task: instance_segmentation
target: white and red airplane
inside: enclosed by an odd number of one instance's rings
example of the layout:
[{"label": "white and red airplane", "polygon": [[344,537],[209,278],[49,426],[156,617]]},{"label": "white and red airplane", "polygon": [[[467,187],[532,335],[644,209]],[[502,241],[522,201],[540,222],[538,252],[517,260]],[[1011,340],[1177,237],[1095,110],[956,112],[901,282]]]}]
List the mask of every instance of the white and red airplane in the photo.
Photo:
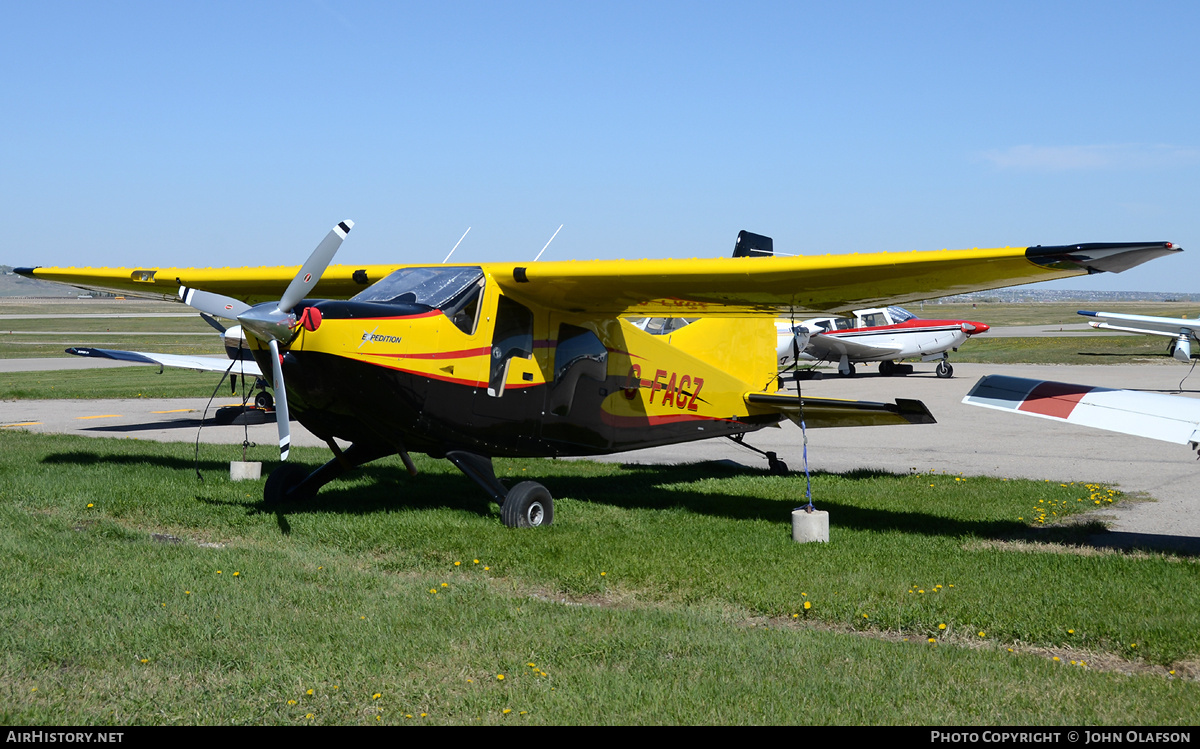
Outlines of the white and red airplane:
[{"label": "white and red airplane", "polygon": [[[926,361],[940,360],[936,370],[937,377],[946,378],[953,376],[953,368],[948,361],[948,352],[957,350],[970,336],[985,332],[990,328],[986,323],[964,320],[928,320],[919,318],[900,306],[855,310],[854,317],[827,317],[807,319],[797,324],[784,320],[777,321],[779,363],[782,368],[791,366],[796,360],[837,362],[839,375],[852,376],[856,373],[854,363],[878,361],[881,375],[887,376],[912,373],[912,366],[901,362],[907,359]],[[801,347],[800,342],[806,338],[808,345]]]}]

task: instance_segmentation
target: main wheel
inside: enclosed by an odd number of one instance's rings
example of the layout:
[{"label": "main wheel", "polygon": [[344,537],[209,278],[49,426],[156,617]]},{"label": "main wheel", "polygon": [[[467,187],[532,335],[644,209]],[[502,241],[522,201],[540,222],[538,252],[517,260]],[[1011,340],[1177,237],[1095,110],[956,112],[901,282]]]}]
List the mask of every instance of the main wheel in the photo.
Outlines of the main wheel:
[{"label": "main wheel", "polygon": [[1173,356],[1176,348],[1177,343],[1177,339],[1172,339],[1169,343],[1167,348],[1167,352],[1168,356]]},{"label": "main wheel", "polygon": [[894,375],[896,371],[896,364],[892,361],[888,360],[884,360],[879,363],[879,371],[881,376],[889,377]]},{"label": "main wheel", "polygon": [[547,489],[540,484],[532,481],[526,481],[518,484],[509,491],[501,508],[501,521],[509,528],[529,528],[551,525],[553,520],[553,500]]},{"label": "main wheel", "polygon": [[936,371],[937,378],[950,378],[953,374],[953,367],[945,359],[938,364]]},{"label": "main wheel", "polygon": [[259,391],[255,396],[255,406],[263,410],[272,410],[274,407],[274,401],[272,396],[265,391]]},{"label": "main wheel", "polygon": [[839,368],[838,375],[844,377],[851,377],[855,376],[856,370],[854,364],[847,364],[847,372],[842,372]]},{"label": "main wheel", "polygon": [[297,495],[288,496],[289,492],[301,484],[308,475],[308,470],[294,463],[283,463],[270,474],[264,487],[264,504],[269,507],[279,506],[287,500],[293,502],[309,498],[308,495],[297,496]]}]

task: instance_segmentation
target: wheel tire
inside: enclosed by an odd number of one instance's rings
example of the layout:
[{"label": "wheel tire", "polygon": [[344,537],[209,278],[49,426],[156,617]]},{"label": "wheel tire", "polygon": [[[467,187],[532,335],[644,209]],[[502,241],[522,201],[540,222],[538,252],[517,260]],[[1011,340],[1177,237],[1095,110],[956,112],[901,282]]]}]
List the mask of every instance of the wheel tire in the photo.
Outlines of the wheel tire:
[{"label": "wheel tire", "polygon": [[840,370],[838,372],[839,376],[844,377],[854,377],[856,373],[855,365],[849,363],[848,367],[848,371],[844,373]]},{"label": "wheel tire", "polygon": [[310,497],[307,496],[288,495],[292,490],[301,484],[308,475],[307,469],[293,463],[283,463],[270,474],[264,487],[264,505],[271,507],[296,502]]},{"label": "wheel tire", "polygon": [[550,525],[553,521],[553,500],[547,489],[537,482],[527,481],[518,484],[509,491],[501,508],[501,519],[504,525],[511,528],[531,528]]},{"label": "wheel tire", "polygon": [[889,377],[894,375],[896,371],[896,366],[894,362],[889,360],[882,360],[879,365],[879,372],[881,376]]},{"label": "wheel tire", "polygon": [[789,469],[786,463],[776,458],[771,458],[769,461],[769,470],[772,475],[784,476],[789,474]]},{"label": "wheel tire", "polygon": [[953,376],[953,368],[947,361],[941,361],[937,367],[936,372],[937,377],[942,378],[949,378]]},{"label": "wheel tire", "polygon": [[1176,339],[1172,339],[1169,343],[1167,349],[1167,355],[1173,357],[1176,347],[1177,343]]},{"label": "wheel tire", "polygon": [[274,401],[272,396],[265,391],[260,391],[255,396],[254,401],[256,407],[265,410],[273,410],[274,406]]}]

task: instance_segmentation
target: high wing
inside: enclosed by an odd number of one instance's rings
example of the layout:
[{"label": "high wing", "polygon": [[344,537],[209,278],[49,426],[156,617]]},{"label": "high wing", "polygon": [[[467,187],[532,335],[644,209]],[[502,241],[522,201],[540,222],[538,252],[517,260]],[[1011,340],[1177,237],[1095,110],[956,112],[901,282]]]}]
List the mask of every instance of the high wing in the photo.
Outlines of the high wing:
[{"label": "high wing", "polygon": [[1196,331],[1200,329],[1200,319],[1172,318],[1079,310],[1077,314],[1113,322],[1094,322],[1089,323],[1093,328],[1175,337],[1186,334],[1196,338]]},{"label": "high wing", "polygon": [[146,352],[127,351],[85,347],[73,347],[66,349],[66,353],[91,358],[99,358],[143,364],[151,364],[168,367],[186,369],[196,371],[229,372],[235,375],[257,377],[262,377],[262,373],[257,363],[253,360],[241,359],[232,360],[225,357],[188,356]]},{"label": "high wing", "polygon": [[[517,301],[569,313],[652,316],[795,314],[846,311],[866,305],[886,305],[1105,271],[1118,272],[1180,249],[1169,242],[1128,242],[922,252],[780,257],[638,260],[612,260],[482,264],[483,271]],[[33,278],[145,296],[174,298],[180,285],[226,295],[248,303],[278,299],[299,270],[299,266],[247,268],[18,268],[15,272]],[[329,265],[314,293],[324,298],[345,300],[403,265]]]},{"label": "high wing", "polygon": [[1187,363],[1191,361],[1191,340],[1198,339],[1197,332],[1200,327],[1200,319],[1172,318],[1089,311],[1080,310],[1080,315],[1116,321],[1114,323],[1093,321],[1088,324],[1093,328],[1149,335],[1156,335],[1177,339],[1170,345],[1169,350],[1173,357],[1180,361]]},{"label": "high wing", "polygon": [[989,374],[978,381],[962,402],[968,404],[1181,444],[1196,445],[1200,440],[1200,400],[1160,393],[1113,389]]}]

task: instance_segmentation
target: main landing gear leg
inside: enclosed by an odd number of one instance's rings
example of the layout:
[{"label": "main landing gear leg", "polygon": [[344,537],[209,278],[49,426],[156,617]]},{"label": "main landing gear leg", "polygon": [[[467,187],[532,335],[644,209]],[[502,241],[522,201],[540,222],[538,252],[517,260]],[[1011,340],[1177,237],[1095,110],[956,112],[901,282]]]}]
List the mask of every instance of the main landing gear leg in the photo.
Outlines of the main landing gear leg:
[{"label": "main landing gear leg", "polygon": [[786,463],[778,459],[776,453],[772,451],[764,451],[757,448],[744,442],[745,433],[733,435],[727,435],[725,436],[738,444],[759,454],[767,458],[770,473],[774,475],[789,475],[789,469]]},{"label": "main landing gear leg", "polygon": [[307,473],[305,468],[294,463],[284,463],[271,473],[264,488],[264,504],[269,507],[312,499],[321,487],[353,469],[366,463],[392,454],[394,450],[376,445],[364,445],[355,443],[322,466],[311,473]]},{"label": "main landing gear leg", "polygon": [[948,354],[944,353],[942,361],[938,365],[936,369],[936,376],[940,378],[950,378],[953,374],[953,368],[948,361]]},{"label": "main landing gear leg", "polygon": [[531,481],[521,482],[510,490],[505,487],[495,475],[491,457],[460,450],[447,451],[445,457],[489,494],[492,500],[501,505],[501,520],[508,527],[532,528],[551,524],[553,520],[553,500],[547,489],[539,483]]}]

